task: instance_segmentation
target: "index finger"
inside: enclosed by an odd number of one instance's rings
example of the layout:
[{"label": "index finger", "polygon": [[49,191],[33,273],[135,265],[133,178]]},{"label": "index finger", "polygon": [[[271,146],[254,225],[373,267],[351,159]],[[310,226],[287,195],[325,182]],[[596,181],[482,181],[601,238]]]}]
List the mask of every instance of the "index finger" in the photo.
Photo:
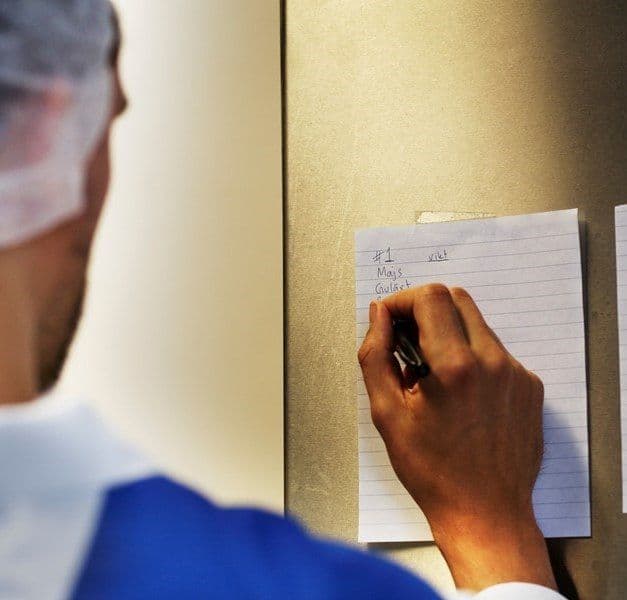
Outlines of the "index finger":
[{"label": "index finger", "polygon": [[414,319],[419,328],[420,346],[426,360],[432,364],[442,361],[442,357],[447,356],[461,348],[469,349],[469,345],[458,313],[448,288],[441,284],[429,284],[424,286],[406,289],[384,299],[382,301],[394,319]]}]

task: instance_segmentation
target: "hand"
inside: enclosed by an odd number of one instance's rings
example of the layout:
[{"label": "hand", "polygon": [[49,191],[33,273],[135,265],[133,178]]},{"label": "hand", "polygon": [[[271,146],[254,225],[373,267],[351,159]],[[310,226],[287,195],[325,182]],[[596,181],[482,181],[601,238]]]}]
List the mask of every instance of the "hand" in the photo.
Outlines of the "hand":
[{"label": "hand", "polygon": [[[372,420],[383,438],[395,473],[426,515],[437,543],[449,565],[458,586],[476,590],[499,582],[522,581],[555,587],[544,540],[535,520],[532,505],[532,491],[540,466],[543,446],[542,425],[543,385],[539,378],[528,371],[509,354],[489,327],[467,291],[435,284],[406,290],[371,305],[369,331],[359,351],[359,358],[371,404]],[[431,375],[417,382],[407,380],[394,355],[392,319],[415,319],[418,326],[422,354],[431,368]]]}]

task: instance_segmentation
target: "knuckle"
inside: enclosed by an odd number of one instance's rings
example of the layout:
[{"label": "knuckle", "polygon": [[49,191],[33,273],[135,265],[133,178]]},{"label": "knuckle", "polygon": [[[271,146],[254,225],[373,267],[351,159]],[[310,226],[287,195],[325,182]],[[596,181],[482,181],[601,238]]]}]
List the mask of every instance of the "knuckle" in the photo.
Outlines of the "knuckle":
[{"label": "knuckle", "polygon": [[439,283],[431,283],[420,287],[416,289],[416,294],[420,297],[426,298],[433,297],[443,297],[450,296],[450,292],[448,288],[443,284]]},{"label": "knuckle", "polygon": [[359,363],[362,368],[367,367],[374,350],[374,346],[372,342],[367,338],[366,338],[359,349],[357,355]]},{"label": "knuckle", "polygon": [[503,377],[509,375],[513,370],[513,365],[507,354],[499,349],[488,354],[484,358],[484,366],[488,374],[493,377]]},{"label": "knuckle", "polygon": [[453,298],[459,300],[470,300],[472,299],[470,295],[467,290],[461,287],[454,287],[450,289],[450,293]]},{"label": "knuckle", "polygon": [[389,410],[384,407],[381,403],[375,402],[371,402],[371,419],[375,427],[380,434],[383,434],[386,430],[386,426],[389,420],[390,415]]},{"label": "knuckle", "polygon": [[536,374],[532,372],[528,372],[532,383],[532,388],[534,392],[533,396],[541,405],[544,401],[544,384],[540,377]]},{"label": "knuckle", "polygon": [[448,362],[442,366],[441,370],[442,379],[452,384],[466,384],[476,376],[477,370],[477,363],[474,357],[470,351],[458,351],[450,356]]}]

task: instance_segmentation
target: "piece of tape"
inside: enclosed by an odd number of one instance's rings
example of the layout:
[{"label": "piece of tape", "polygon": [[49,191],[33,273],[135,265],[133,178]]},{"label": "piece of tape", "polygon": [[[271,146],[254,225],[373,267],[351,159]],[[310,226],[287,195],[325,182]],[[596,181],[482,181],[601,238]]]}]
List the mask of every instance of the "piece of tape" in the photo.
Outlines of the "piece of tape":
[{"label": "piece of tape", "polygon": [[472,212],[420,211],[415,211],[415,223],[418,224],[454,221],[480,219],[493,217],[497,216],[492,213]]}]

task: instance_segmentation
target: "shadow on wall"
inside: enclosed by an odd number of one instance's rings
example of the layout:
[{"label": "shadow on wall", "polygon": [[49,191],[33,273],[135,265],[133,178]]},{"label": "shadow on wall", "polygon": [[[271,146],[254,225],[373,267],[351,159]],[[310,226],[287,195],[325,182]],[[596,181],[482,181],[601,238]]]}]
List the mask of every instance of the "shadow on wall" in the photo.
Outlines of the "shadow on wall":
[{"label": "shadow on wall", "polygon": [[[617,388],[617,360],[604,356],[603,339],[607,347],[616,348],[616,320],[613,312],[615,289],[605,289],[613,277],[603,279],[590,265],[613,270],[613,206],[626,202],[627,178],[627,101],[624,68],[627,45],[624,29],[626,5],[621,1],[562,2],[555,0],[542,8],[543,25],[553,41],[555,51],[552,66],[556,93],[564,104],[563,113],[568,118],[565,136],[572,144],[563,150],[570,152],[577,166],[578,179],[572,187],[580,196],[573,199],[573,206],[584,201],[600,209],[585,215],[592,254],[588,254],[587,304],[590,423],[592,517],[592,539],[550,540],[548,544],[560,588],[568,598],[618,598],[619,586],[627,579],[624,550],[627,537],[627,522],[620,512],[620,497],[606,492],[620,490],[620,439]],[[598,330],[607,327],[605,335]]]}]

